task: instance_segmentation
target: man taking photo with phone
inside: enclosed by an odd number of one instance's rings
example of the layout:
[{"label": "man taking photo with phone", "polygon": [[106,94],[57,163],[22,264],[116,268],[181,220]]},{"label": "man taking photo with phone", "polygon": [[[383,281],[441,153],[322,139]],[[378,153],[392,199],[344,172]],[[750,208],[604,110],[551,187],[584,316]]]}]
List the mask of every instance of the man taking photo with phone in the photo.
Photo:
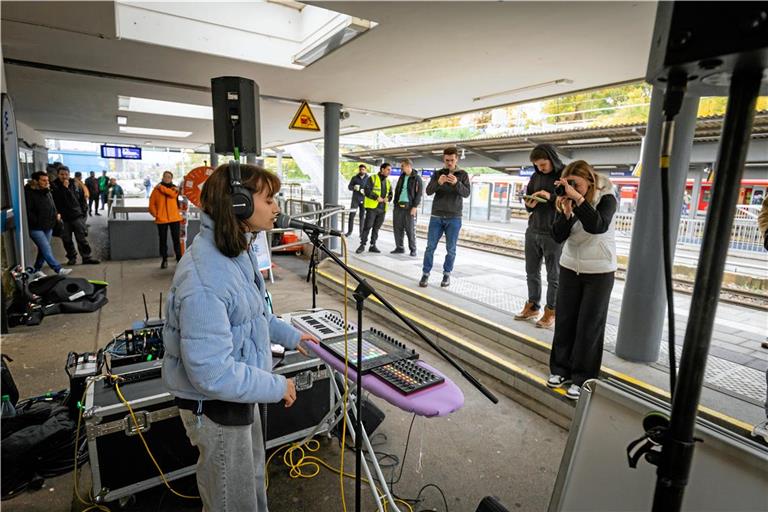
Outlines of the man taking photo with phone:
[{"label": "man taking photo with phone", "polygon": [[[521,312],[514,316],[516,320],[529,320],[537,318],[536,326],[543,328],[553,327],[555,320],[555,311],[559,274],[559,262],[562,245],[554,240],[551,235],[551,227],[556,214],[555,203],[556,199],[555,183],[559,178],[564,165],[558,157],[554,146],[547,144],[539,144],[530,152],[530,158],[535,170],[527,185],[525,199],[525,207],[529,214],[528,225],[525,235],[525,255],[528,299]],[[547,273],[547,288],[546,305],[541,316],[541,268],[542,258],[545,262]]]}]

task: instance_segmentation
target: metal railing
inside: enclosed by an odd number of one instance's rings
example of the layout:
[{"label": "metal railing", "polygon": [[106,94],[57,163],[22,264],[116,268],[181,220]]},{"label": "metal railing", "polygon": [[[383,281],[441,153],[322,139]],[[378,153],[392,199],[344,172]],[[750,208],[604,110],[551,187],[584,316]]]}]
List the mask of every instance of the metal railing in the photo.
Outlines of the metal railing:
[{"label": "metal railing", "polygon": [[[763,240],[755,220],[749,219],[738,219],[734,221],[731,231],[730,249],[743,251],[758,252],[764,251]],[[681,245],[698,246],[702,243],[706,220],[702,218],[681,218],[678,229],[677,244]],[[616,234],[630,239],[631,237],[634,215],[630,214],[614,214]]]},{"label": "metal railing", "polygon": [[[300,219],[306,222],[317,224],[325,228],[331,228],[332,222],[332,218],[337,215],[341,215],[340,229],[343,233],[346,216],[346,213],[352,211],[340,205],[326,205],[324,209],[318,201],[305,201],[290,198],[285,200],[281,207],[281,211],[293,218]],[[285,244],[276,245],[270,247],[271,251],[282,250],[289,248],[302,246],[308,243],[303,232],[300,232],[298,241]],[[296,230],[292,228],[279,228],[268,231],[268,234],[277,234]],[[330,238],[330,236],[320,237],[324,240]]]}]

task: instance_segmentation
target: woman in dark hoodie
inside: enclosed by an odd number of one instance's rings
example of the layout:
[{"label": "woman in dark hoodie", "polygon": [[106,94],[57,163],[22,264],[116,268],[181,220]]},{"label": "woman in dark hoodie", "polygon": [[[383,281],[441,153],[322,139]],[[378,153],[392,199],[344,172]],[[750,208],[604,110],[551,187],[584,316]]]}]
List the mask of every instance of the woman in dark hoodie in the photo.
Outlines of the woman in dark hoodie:
[{"label": "woman in dark hoodie", "polygon": [[29,234],[38,249],[38,253],[33,268],[36,278],[46,276],[42,271],[43,264],[47,262],[51,269],[58,274],[65,275],[70,273],[71,269],[64,269],[53,254],[50,242],[54,228],[61,217],[57,212],[49,187],[49,175],[45,172],[40,171],[32,174],[31,180],[25,186],[25,199],[26,203]]}]

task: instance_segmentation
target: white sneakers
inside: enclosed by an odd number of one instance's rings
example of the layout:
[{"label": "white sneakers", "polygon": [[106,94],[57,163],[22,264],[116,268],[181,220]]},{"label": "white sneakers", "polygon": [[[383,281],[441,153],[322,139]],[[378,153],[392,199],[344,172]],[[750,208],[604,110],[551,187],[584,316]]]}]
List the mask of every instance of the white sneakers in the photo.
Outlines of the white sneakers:
[{"label": "white sneakers", "polygon": [[[546,383],[548,387],[553,388],[558,388],[570,383],[570,379],[566,379],[566,378],[559,375],[551,374],[548,378]],[[574,400],[578,400],[580,396],[581,391],[581,387],[575,384],[571,383],[566,392],[565,396],[570,399]]]},{"label": "white sneakers", "polygon": [[547,386],[551,388],[557,388],[562,386],[568,382],[569,380],[559,375],[551,374],[547,381]]},{"label": "white sneakers", "polygon": [[571,384],[567,391],[565,397],[574,400],[578,400],[580,396],[581,392],[581,387],[575,384]]},{"label": "white sneakers", "polygon": [[[48,276],[41,270],[32,274],[32,280],[35,280],[43,278]],[[65,268],[61,268],[58,273],[58,275],[65,276],[71,273],[73,269]]]}]

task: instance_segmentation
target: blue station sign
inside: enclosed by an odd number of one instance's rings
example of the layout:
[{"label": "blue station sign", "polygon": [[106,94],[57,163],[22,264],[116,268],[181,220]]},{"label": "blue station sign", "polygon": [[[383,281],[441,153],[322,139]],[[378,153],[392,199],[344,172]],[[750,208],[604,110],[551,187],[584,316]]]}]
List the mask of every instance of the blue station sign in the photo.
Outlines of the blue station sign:
[{"label": "blue station sign", "polygon": [[101,157],[107,159],[117,159],[140,160],[142,159],[142,152],[141,148],[135,147],[118,146],[108,145],[101,145]]}]

